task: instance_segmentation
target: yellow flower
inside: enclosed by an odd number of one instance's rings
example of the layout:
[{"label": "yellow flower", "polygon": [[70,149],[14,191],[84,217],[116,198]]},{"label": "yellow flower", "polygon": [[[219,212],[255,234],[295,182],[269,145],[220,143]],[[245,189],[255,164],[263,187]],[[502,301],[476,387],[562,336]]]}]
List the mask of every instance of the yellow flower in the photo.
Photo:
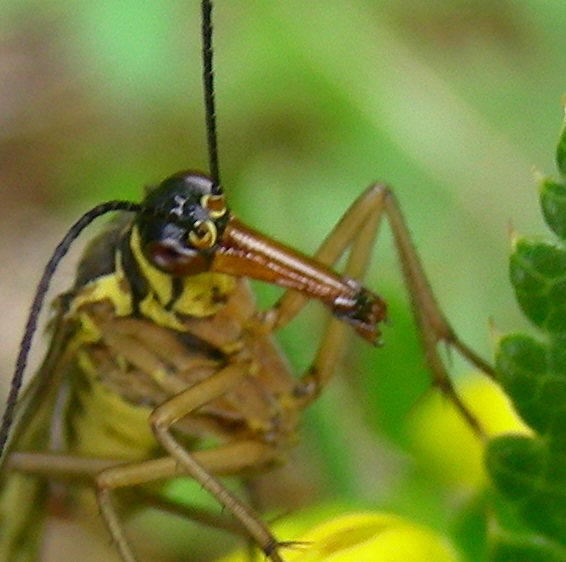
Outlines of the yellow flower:
[{"label": "yellow flower", "polygon": [[[431,393],[416,408],[409,422],[409,426],[415,453],[423,465],[441,481],[467,488],[476,488],[484,484],[487,478],[483,465],[483,444],[448,400],[438,393]],[[517,415],[507,397],[496,383],[484,376],[471,376],[458,391],[459,395],[477,419],[486,435],[490,437],[504,433],[516,433],[531,434],[530,430]]]},{"label": "yellow flower", "polygon": [[[417,524],[392,514],[375,512],[361,512],[342,515],[317,525],[298,537],[292,537],[294,543],[281,549],[280,553],[286,562],[451,562],[458,562],[458,556],[445,538]],[[247,562],[247,552],[241,549],[217,562]],[[290,538],[281,534],[280,539],[285,540]],[[274,529],[277,535],[277,524]]]}]

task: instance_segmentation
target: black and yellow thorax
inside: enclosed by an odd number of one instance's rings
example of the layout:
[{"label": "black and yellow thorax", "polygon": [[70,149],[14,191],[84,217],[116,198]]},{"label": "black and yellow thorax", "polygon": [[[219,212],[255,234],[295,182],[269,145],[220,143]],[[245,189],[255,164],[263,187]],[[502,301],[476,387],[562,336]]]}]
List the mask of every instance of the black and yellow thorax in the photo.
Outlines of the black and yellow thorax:
[{"label": "black and yellow thorax", "polygon": [[66,297],[68,307],[66,315],[75,328],[65,351],[71,358],[67,424],[67,441],[73,452],[102,457],[138,458],[157,453],[154,437],[148,425],[148,416],[154,408],[176,394],[206,379],[245,353],[251,362],[250,373],[234,394],[217,399],[180,423],[179,428],[189,440],[210,437],[222,439],[247,433],[264,433],[267,440],[274,431],[293,432],[295,421],[287,418],[287,401],[290,407],[293,383],[287,365],[270,338],[249,332],[247,326],[256,309],[253,297],[245,281],[223,273],[205,272],[183,277],[162,272],[147,260],[141,247],[139,230],[130,215],[118,216],[88,247],[78,269],[75,287]]}]

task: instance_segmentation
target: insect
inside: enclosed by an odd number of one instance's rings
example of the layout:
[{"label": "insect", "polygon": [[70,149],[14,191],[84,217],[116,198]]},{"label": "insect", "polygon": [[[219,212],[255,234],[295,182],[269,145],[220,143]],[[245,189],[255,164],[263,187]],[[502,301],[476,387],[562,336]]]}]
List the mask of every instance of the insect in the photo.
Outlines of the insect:
[{"label": "insect", "polygon": [[[0,436],[2,471],[0,482],[0,560],[38,560],[42,509],[53,483],[72,481],[92,489],[113,542],[124,562],[139,560],[135,545],[126,535],[118,497],[125,491],[139,492],[140,502],[152,503],[158,483],[180,477],[192,477],[235,522],[227,523],[225,517],[207,518],[207,523],[229,527],[249,538],[272,562],[284,561],[284,544],[293,537],[276,537],[248,502],[227,489],[220,478],[228,475],[249,479],[284,462],[296,434],[301,411],[321,393],[330,380],[350,329],[369,343],[379,343],[381,323],[388,319],[384,299],[358,282],[365,272],[382,217],[390,223],[434,385],[441,389],[473,427],[480,429],[453,389],[436,347],[442,340],[488,374],[492,368],[458,339],[436,304],[392,192],[383,184],[372,185],[355,200],[312,258],[306,256],[248,227],[230,210],[220,179],[217,154],[212,62],[211,1],[202,0],[204,85],[209,153],[209,174],[187,171],[175,173],[146,195],[141,204],[114,200],[95,207],[76,222],[53,253],[40,282],[23,339]],[[73,287],[56,300],[56,312],[51,327],[51,344],[41,367],[20,399],[18,395],[36,322],[52,275],[77,235],[97,217],[113,211],[121,212],[89,245],[80,263]],[[311,366],[300,376],[293,375],[270,336],[295,318],[308,299],[320,301],[332,315]],[[286,288],[284,295],[268,310],[258,311],[246,279],[254,279]],[[331,269],[344,253],[348,255],[343,274]],[[186,515],[179,507],[171,503],[165,507]]]}]

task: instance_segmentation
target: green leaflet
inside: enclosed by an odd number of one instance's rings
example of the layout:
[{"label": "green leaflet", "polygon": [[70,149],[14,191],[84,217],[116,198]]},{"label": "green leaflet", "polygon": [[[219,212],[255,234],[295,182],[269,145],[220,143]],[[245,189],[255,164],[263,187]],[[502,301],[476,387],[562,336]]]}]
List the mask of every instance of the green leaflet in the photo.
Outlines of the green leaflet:
[{"label": "green leaflet", "polygon": [[545,179],[542,184],[542,188],[540,196],[541,205],[545,219],[548,225],[554,232],[558,236],[562,239],[566,239],[566,186],[562,183],[557,183],[550,179]]},{"label": "green leaflet", "polygon": [[490,558],[491,562],[563,562],[566,558],[566,552],[561,546],[551,542],[540,536],[520,536],[513,535],[501,537],[494,546],[490,554]]},{"label": "green leaflet", "polygon": [[551,338],[546,342],[537,341],[527,335],[507,335],[501,340],[496,361],[500,383],[513,402],[516,410],[528,425],[554,449],[566,451],[566,424],[566,342],[562,337]]},{"label": "green leaflet", "polygon": [[538,339],[524,334],[510,334],[501,338],[496,355],[496,362],[499,382],[524,420],[533,430],[533,436],[505,435],[493,439],[487,444],[485,461],[487,470],[495,486],[498,498],[505,500],[512,517],[496,507],[494,515],[496,522],[491,539],[490,560],[494,562],[517,561],[528,562],[566,560],[566,247],[563,241],[566,237],[566,125],[560,136],[556,154],[557,166],[561,175],[559,180],[545,178],[540,181],[540,202],[546,222],[558,239],[516,238],[510,260],[510,276],[517,300],[524,314],[542,332]]},{"label": "green leaflet", "polygon": [[566,250],[560,246],[544,241],[521,239],[515,243],[513,252],[510,259],[510,274],[518,302],[526,316],[537,326],[551,333],[557,333],[566,332]]}]

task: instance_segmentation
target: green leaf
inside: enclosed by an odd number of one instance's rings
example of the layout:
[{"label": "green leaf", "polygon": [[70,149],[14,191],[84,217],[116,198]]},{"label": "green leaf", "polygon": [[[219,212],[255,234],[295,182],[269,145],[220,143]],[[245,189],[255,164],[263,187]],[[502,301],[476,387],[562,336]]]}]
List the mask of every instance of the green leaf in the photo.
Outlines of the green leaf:
[{"label": "green leaf", "polygon": [[566,121],[565,121],[562,128],[556,150],[556,155],[555,155],[557,167],[562,176],[566,176]]},{"label": "green leaf", "polygon": [[502,494],[511,501],[522,518],[533,529],[566,545],[566,455],[551,449],[545,442],[539,439],[515,435],[508,435],[493,439],[488,444],[486,452],[486,466],[491,477]]},{"label": "green leaf", "polygon": [[492,562],[564,562],[566,559],[566,550],[559,545],[542,537],[538,536],[527,535],[525,536],[509,536],[501,539],[496,542],[491,550],[488,559]]},{"label": "green leaf", "polygon": [[533,493],[532,484],[539,480],[544,469],[544,447],[529,437],[516,435],[506,435],[489,441],[485,455],[486,468],[494,482],[502,493],[514,501],[524,501]]},{"label": "green leaf", "polygon": [[564,429],[566,422],[566,352],[563,337],[553,337],[548,344],[536,340],[530,336],[520,335],[508,335],[502,338],[496,355],[496,362],[499,383],[511,399],[515,408],[527,424],[540,434],[547,437],[549,446],[558,451],[566,451],[566,433]]},{"label": "green leaf", "polygon": [[524,313],[531,322],[540,327],[552,332],[566,332],[566,251],[560,246],[543,241],[524,239],[519,239],[515,244],[514,251],[510,259],[510,278],[515,290],[517,299]]},{"label": "green leaf", "polygon": [[[514,503],[505,498],[500,494],[493,495],[489,493],[491,515],[496,519],[490,519],[488,526],[488,542],[487,555],[482,558],[493,562],[529,562],[566,560],[566,548],[556,541],[533,531],[526,523],[518,512]],[[471,558],[474,562],[481,558]]]},{"label": "green leaf", "polygon": [[529,425],[541,433],[545,432],[550,424],[547,411],[540,409],[540,405],[537,401],[541,381],[546,374],[547,360],[547,351],[544,345],[528,336],[520,335],[509,335],[502,338],[496,355],[496,365],[498,373],[498,381],[512,401],[517,411],[525,421]]},{"label": "green leaf", "polygon": [[548,178],[544,178],[541,183],[540,190],[540,201],[542,210],[546,221],[549,227],[562,239],[566,239],[566,185],[560,182],[556,182]]}]

